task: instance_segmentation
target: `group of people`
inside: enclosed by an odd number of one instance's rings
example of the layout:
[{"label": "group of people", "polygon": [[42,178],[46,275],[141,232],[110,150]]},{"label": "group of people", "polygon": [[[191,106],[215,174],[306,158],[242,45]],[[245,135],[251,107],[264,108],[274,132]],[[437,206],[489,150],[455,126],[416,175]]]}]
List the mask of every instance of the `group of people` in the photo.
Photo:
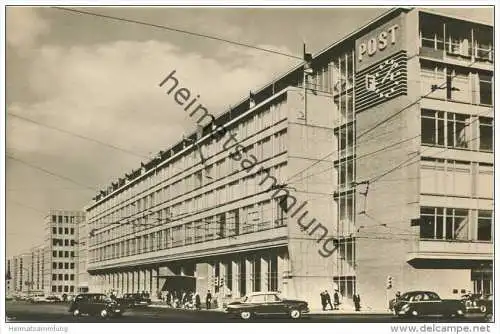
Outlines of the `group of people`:
[{"label": "group of people", "polygon": [[[326,290],[320,293],[322,307],[323,311],[327,310],[328,305],[329,306],[331,310],[337,310],[339,309],[340,301],[340,295],[338,291],[339,290],[335,290],[333,296],[333,306],[332,304],[331,297],[328,291]],[[361,309],[361,300],[359,294],[355,293],[353,296],[353,301],[355,309],[355,311],[360,311]]]},{"label": "group of people", "polygon": [[[199,310],[202,308],[202,304],[200,295],[196,292],[188,291],[163,291],[161,294],[161,298],[165,303],[171,307],[176,308],[194,309]],[[212,296],[210,290],[207,293],[205,300],[206,309],[210,309],[212,306]]]}]

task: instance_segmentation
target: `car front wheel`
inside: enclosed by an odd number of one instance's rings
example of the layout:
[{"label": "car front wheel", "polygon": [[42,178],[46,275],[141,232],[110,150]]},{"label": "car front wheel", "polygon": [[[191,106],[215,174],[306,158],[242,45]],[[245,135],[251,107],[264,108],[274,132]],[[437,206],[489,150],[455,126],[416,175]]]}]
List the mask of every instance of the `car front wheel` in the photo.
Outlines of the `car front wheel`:
[{"label": "car front wheel", "polygon": [[293,319],[298,319],[301,317],[301,313],[300,310],[296,309],[292,309],[291,311],[290,309],[290,317]]},{"label": "car front wheel", "polygon": [[247,320],[251,318],[251,313],[247,311],[242,311],[241,313],[240,311],[240,316],[243,320]]},{"label": "car front wheel", "polygon": [[482,313],[486,313],[487,310],[486,305],[481,305],[480,308],[480,312]]},{"label": "car front wheel", "polygon": [[107,318],[108,316],[108,311],[106,309],[102,309],[104,310],[101,310],[100,314],[101,318]]},{"label": "car front wheel", "polygon": [[79,309],[75,309],[73,312],[73,316],[78,317],[81,315],[80,311]]}]

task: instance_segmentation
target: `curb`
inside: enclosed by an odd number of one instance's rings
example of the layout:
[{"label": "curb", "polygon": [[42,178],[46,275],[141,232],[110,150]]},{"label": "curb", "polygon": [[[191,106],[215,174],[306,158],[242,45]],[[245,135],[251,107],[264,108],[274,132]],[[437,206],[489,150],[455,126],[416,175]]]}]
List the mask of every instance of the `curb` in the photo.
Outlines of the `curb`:
[{"label": "curb", "polygon": [[[334,311],[330,310],[325,311],[319,310],[312,310],[306,314],[311,315],[364,315],[368,314],[379,315],[391,315],[392,313],[386,310],[368,310],[362,311],[364,310],[358,312],[349,310],[338,310]],[[179,310],[192,311],[201,312],[199,311],[208,312],[217,312],[224,313],[223,309],[209,309],[211,310],[204,309],[198,310],[190,309],[174,308],[170,306],[158,304],[152,304],[147,307],[155,308],[174,309]]]}]

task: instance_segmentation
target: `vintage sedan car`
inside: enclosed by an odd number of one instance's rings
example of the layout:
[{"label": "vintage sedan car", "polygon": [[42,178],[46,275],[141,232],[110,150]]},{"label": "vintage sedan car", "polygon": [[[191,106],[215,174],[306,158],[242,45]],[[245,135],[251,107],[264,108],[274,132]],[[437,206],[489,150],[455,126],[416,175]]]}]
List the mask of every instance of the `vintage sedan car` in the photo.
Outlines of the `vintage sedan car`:
[{"label": "vintage sedan car", "polygon": [[150,304],[151,304],[151,300],[149,296],[149,294],[135,293],[125,293],[122,298],[117,299],[121,304],[129,308],[141,306],[146,306]]},{"label": "vintage sedan car", "polygon": [[394,305],[394,314],[401,316],[411,316],[415,317],[433,315],[451,316],[462,317],[466,312],[464,304],[459,300],[444,300],[439,297],[439,295],[434,292],[428,291],[412,291],[403,294]]},{"label": "vintage sedan car", "polygon": [[84,294],[80,294],[75,297],[68,310],[71,313],[76,317],[83,315],[83,314],[100,316],[102,318],[106,318],[112,316],[118,316],[122,315],[123,311],[120,304],[115,301],[104,294],[94,293],[86,293]]},{"label": "vintage sedan car", "polygon": [[485,315],[485,316],[488,321],[491,320],[493,312],[493,295],[491,294],[489,295],[481,296],[477,301],[476,303],[479,309],[479,312]]},{"label": "vintage sedan car", "polygon": [[308,303],[304,301],[287,299],[281,298],[277,292],[260,292],[249,294],[239,301],[230,303],[225,307],[225,312],[230,315],[235,315],[247,320],[255,316],[284,315],[288,315],[293,319],[297,319],[309,312]]}]

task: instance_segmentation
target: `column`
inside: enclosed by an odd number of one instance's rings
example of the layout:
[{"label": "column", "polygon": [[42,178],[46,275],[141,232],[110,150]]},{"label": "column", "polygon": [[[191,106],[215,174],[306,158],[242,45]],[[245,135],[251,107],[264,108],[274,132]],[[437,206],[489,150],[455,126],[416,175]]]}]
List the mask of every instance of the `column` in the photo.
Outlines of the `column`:
[{"label": "column", "polygon": [[152,292],[156,300],[158,297],[157,295],[159,290],[160,290],[159,285],[158,270],[157,268],[153,268],[152,271]]},{"label": "column", "polygon": [[246,294],[253,292],[253,288],[252,271],[252,266],[251,259],[246,258],[244,261],[245,269],[245,274],[246,290]]},{"label": "column", "polygon": [[268,286],[270,277],[269,276],[269,259],[264,257],[260,257],[260,264],[261,262],[260,269],[261,269],[260,274],[261,289],[260,291],[264,292],[268,291]]},{"label": "column", "polygon": [[232,262],[231,260],[232,272],[232,296],[235,297],[240,297],[239,277],[239,276],[241,272],[239,266],[240,262],[237,260],[233,260]]},{"label": "column", "polygon": [[131,280],[131,276],[130,272],[125,272],[125,280],[126,278],[125,284],[125,288],[124,292],[129,293],[130,293]]},{"label": "column", "polygon": [[145,271],[142,269],[138,271],[138,286],[139,292],[141,292],[145,290]]},{"label": "column", "polygon": [[131,280],[130,291],[131,293],[135,293],[137,290],[137,273],[136,271],[132,271],[130,272]]},{"label": "column", "polygon": [[145,276],[145,291],[150,293],[151,296],[151,269],[148,268],[144,270]]},{"label": "column", "polygon": [[283,255],[279,254],[278,253],[277,260],[277,287],[278,291],[284,292],[283,281],[283,276],[285,272],[286,268],[286,263],[284,258]]},{"label": "column", "polygon": [[219,291],[221,296],[224,296],[227,292],[227,276],[226,263],[222,261],[219,261],[219,280],[221,280],[221,278],[224,282],[224,284],[219,286]]}]

